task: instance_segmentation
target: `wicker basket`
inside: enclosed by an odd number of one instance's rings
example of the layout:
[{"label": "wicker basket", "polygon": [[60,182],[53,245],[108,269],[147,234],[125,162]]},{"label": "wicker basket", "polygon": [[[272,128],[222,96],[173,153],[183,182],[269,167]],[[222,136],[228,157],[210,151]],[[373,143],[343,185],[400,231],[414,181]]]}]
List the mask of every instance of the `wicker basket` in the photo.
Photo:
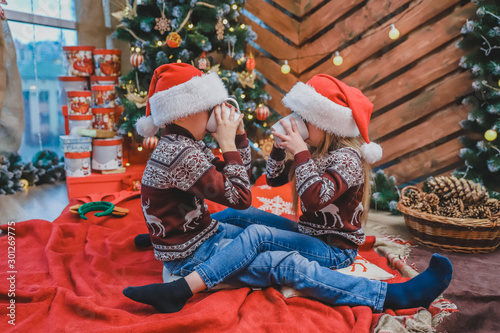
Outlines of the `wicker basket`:
[{"label": "wicker basket", "polygon": [[487,253],[495,251],[500,244],[500,216],[497,215],[489,219],[454,218],[439,216],[411,209],[403,205],[401,201],[405,196],[406,191],[411,190],[422,192],[416,186],[409,186],[402,189],[401,196],[396,208],[403,213],[405,222],[411,237],[416,242],[431,247],[451,251],[467,253]]}]

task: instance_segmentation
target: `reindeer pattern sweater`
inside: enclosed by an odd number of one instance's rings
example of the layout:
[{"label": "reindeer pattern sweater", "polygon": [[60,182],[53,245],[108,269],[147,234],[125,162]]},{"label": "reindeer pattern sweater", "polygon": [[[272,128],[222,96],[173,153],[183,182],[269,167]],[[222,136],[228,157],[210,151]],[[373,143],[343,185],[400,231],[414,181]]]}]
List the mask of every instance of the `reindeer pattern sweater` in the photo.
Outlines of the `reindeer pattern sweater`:
[{"label": "reindeer pattern sweater", "polygon": [[169,261],[186,257],[193,253],[202,243],[217,231],[218,221],[211,219],[204,198],[237,209],[247,209],[251,203],[251,197],[249,177],[250,161],[250,148],[245,134],[236,136],[236,145],[239,152],[227,152],[223,154],[224,162],[214,156],[209,148],[201,141],[196,141],[190,132],[176,124],[170,124],[151,156],[143,175],[141,189],[141,201],[143,211],[153,245],[156,259],[163,261]]},{"label": "reindeer pattern sweater", "polygon": [[267,162],[266,173],[268,186],[280,186],[289,182],[289,172],[294,162],[296,166],[295,172],[297,191],[300,198],[302,214],[299,219],[299,232],[317,237],[330,245],[345,249],[356,248],[365,241],[365,236],[361,228],[360,218],[363,211],[362,201],[363,193],[364,175],[360,154],[352,148],[344,148],[333,150],[321,157],[313,159],[309,151],[300,152],[295,155],[293,160],[286,160],[286,153],[284,149],[274,147]]}]

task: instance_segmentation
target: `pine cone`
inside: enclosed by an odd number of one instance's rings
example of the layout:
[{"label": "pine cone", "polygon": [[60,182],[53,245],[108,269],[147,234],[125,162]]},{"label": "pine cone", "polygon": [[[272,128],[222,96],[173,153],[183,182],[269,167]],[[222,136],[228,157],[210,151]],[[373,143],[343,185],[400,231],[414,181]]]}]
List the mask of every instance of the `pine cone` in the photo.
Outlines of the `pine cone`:
[{"label": "pine cone", "polygon": [[448,177],[442,176],[440,177],[432,177],[427,181],[426,186],[429,189],[430,193],[434,193],[442,199],[461,198],[465,204],[483,203],[489,198],[487,190],[482,186],[471,181],[463,178],[458,179],[454,176]]},{"label": "pine cone", "polygon": [[464,211],[463,217],[466,218],[483,219],[491,217],[491,212],[488,206],[480,205],[478,206],[472,206],[468,208]]},{"label": "pine cone", "polygon": [[499,214],[500,212],[500,200],[494,199],[488,199],[485,205],[486,206],[489,208],[492,214],[492,215]]},{"label": "pine cone", "polygon": [[460,198],[450,198],[452,199],[445,200],[441,200],[439,206],[438,210],[440,214],[440,215],[448,217],[458,218],[463,217],[463,213],[465,209],[465,206],[463,202]]}]

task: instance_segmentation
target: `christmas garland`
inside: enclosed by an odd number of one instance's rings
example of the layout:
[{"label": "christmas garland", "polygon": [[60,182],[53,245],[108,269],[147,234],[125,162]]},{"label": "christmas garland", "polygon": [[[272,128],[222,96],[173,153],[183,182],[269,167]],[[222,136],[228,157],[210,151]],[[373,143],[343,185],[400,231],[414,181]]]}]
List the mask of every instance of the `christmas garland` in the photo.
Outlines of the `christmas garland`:
[{"label": "christmas garland", "polygon": [[11,194],[21,191],[25,191],[28,186],[40,185],[48,183],[54,183],[57,181],[65,179],[64,164],[55,153],[49,150],[44,150],[37,153],[33,158],[31,162],[24,163],[19,154],[13,153],[0,154],[0,195]]},{"label": "christmas garland", "polygon": [[498,196],[500,191],[500,137],[497,133],[500,129],[500,3],[495,0],[476,0],[472,2],[478,6],[475,18],[468,20],[462,29],[463,39],[456,45],[467,52],[460,62],[461,67],[469,69],[474,79],[472,86],[475,91],[474,95],[466,97],[462,102],[471,106],[471,110],[467,119],[461,123],[462,127],[468,131],[469,135],[461,137],[461,141],[465,148],[460,151],[461,158],[465,160],[465,167],[456,171],[457,177],[464,177],[473,181],[489,187],[491,196]]}]

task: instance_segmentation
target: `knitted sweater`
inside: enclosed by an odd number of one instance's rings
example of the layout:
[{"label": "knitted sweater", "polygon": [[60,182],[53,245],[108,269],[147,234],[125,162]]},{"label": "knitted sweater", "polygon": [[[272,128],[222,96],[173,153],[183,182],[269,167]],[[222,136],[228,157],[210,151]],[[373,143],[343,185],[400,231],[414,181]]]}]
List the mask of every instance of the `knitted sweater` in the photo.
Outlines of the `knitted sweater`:
[{"label": "knitted sweater", "polygon": [[176,124],[170,124],[150,157],[142,178],[141,195],[142,208],[153,245],[156,259],[163,261],[169,261],[189,256],[206,240],[217,231],[218,221],[211,219],[204,198],[237,209],[247,209],[251,203],[251,195],[249,178],[250,158],[250,148],[245,135],[238,135],[235,140],[239,152],[227,152],[223,154],[224,162],[214,156],[209,148],[201,141],[196,141],[190,132]]},{"label": "knitted sweater", "polygon": [[356,248],[365,241],[365,236],[361,228],[360,218],[363,211],[362,199],[363,195],[364,174],[360,154],[352,148],[343,148],[331,151],[325,155],[313,160],[309,151],[300,152],[294,156],[294,161],[290,160],[286,161],[286,155],[285,150],[274,147],[267,162],[266,172],[268,186],[280,186],[289,182],[289,172],[294,162],[296,166],[295,173],[297,190],[301,203],[301,209],[303,214],[299,219],[299,231],[303,233],[318,237],[330,245],[342,248]]}]

